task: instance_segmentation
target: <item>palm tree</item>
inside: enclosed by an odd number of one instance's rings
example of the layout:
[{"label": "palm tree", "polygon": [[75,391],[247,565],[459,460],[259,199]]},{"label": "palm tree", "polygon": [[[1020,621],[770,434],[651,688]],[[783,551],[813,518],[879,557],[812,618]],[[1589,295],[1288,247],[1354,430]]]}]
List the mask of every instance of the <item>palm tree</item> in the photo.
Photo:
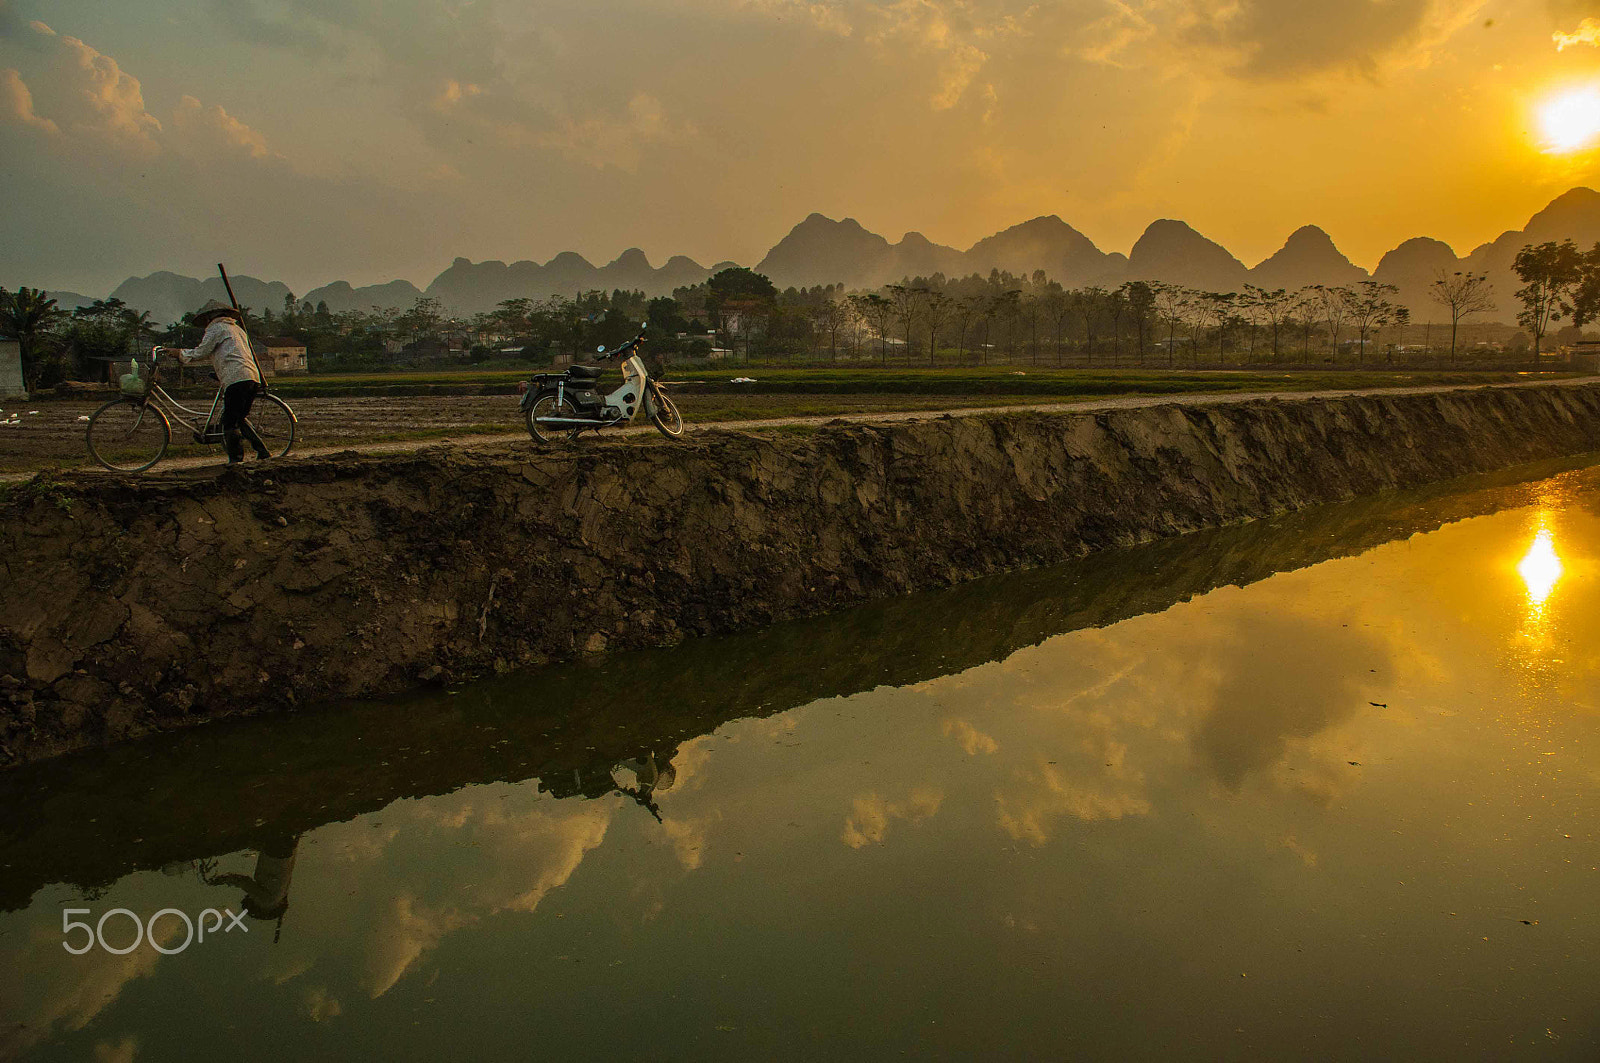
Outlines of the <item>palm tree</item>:
[{"label": "palm tree", "polygon": [[153,335],[155,331],[152,317],[149,311],[136,311],[130,308],[122,311],[118,316],[123,327],[128,330],[131,342],[135,349],[140,348],[145,337]]},{"label": "palm tree", "polygon": [[0,333],[15,336],[19,343],[24,379],[24,387],[31,391],[37,383],[37,366],[35,362],[35,337],[66,316],[58,307],[55,299],[48,297],[43,290],[20,287],[15,294],[0,288]]}]

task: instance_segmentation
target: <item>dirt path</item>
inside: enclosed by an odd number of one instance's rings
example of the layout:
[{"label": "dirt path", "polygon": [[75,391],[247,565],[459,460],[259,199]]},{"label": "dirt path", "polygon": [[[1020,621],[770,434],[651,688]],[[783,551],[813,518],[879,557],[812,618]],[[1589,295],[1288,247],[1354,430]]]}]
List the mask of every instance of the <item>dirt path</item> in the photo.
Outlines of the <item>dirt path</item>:
[{"label": "dirt path", "polygon": [[[1083,401],[1018,402],[1014,404],[911,411],[821,415],[722,421],[699,426],[689,423],[686,438],[707,432],[760,430],[790,426],[816,426],[838,423],[892,423],[1021,411],[1044,412],[1079,412],[1170,405],[1217,405],[1277,399],[1303,399],[1441,393],[1470,390],[1542,387],[1581,387],[1597,383],[1594,377],[1570,380],[1474,385],[1270,392],[1242,392],[1131,396]],[[353,452],[376,455],[409,453],[432,447],[532,447],[524,432],[508,424],[505,430],[489,433],[469,433],[390,441],[297,447],[287,460]],[[156,471],[163,474],[190,471],[214,472],[224,464],[218,451],[201,456],[172,458],[157,465]],[[326,423],[341,415],[355,414],[364,400],[336,400],[336,408],[316,410],[316,422]],[[653,426],[646,424],[605,431],[603,439],[637,436],[660,439]],[[31,479],[33,472],[0,473],[0,483]],[[505,416],[505,399],[496,399],[496,413]],[[90,465],[76,471],[102,471]],[[596,437],[585,435],[580,445],[586,444]],[[445,400],[429,399],[437,408]],[[67,407],[75,415],[77,407]],[[297,408],[307,403],[300,399]]]}]

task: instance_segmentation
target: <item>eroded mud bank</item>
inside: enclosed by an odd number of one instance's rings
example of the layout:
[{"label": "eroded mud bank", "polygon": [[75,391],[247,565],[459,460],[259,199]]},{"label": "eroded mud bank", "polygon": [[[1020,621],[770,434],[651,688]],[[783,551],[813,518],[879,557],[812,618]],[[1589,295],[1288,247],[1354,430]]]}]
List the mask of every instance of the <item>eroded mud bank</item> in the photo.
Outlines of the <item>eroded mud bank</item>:
[{"label": "eroded mud bank", "polygon": [[88,476],[16,491],[0,519],[0,755],[7,763],[230,714],[381,693],[592,653],[718,633],[1325,503],[1600,448],[1600,384],[1149,407],[1060,415],[1012,414],[760,436],[707,433],[686,447],[620,442],[546,456],[520,448],[368,458],[345,457],[231,471],[215,479],[126,482]]}]

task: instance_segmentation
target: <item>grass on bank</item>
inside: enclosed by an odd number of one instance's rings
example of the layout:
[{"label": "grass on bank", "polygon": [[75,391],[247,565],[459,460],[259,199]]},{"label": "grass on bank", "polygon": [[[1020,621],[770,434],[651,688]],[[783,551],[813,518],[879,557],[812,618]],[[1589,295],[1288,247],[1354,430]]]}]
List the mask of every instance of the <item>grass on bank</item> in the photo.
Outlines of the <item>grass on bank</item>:
[{"label": "grass on bank", "polygon": [[[1154,369],[1068,369],[1007,366],[943,368],[873,367],[713,367],[670,367],[665,379],[687,393],[953,395],[1082,396],[1191,394],[1205,392],[1333,390],[1404,386],[1437,386],[1567,377],[1569,372],[1526,373],[1499,371],[1368,369],[1279,369],[1265,368],[1214,370]],[[445,394],[510,394],[536,370],[458,368],[416,372],[327,374],[275,379],[271,389],[286,398]],[[753,383],[733,384],[735,377],[753,378]]]}]

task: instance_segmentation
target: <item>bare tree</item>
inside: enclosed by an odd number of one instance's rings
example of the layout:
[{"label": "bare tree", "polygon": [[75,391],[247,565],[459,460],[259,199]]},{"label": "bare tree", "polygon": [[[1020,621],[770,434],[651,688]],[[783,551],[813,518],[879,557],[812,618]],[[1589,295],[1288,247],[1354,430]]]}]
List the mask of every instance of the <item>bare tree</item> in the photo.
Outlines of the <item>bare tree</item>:
[{"label": "bare tree", "polygon": [[959,364],[964,358],[964,347],[968,328],[973,318],[982,316],[986,301],[980,297],[970,297],[955,300],[953,316],[959,327],[957,360]]},{"label": "bare tree", "polygon": [[1112,366],[1115,367],[1120,364],[1121,349],[1121,325],[1129,310],[1129,305],[1124,286],[1106,294],[1103,301],[1106,313],[1111,321],[1114,337],[1112,360]]},{"label": "bare tree", "polygon": [[1146,327],[1149,317],[1155,306],[1155,291],[1149,283],[1142,281],[1125,282],[1117,291],[1125,297],[1135,325],[1139,354],[1138,364],[1144,365],[1147,347],[1146,340]]},{"label": "bare tree", "polygon": [[1311,357],[1310,351],[1312,335],[1315,329],[1321,300],[1319,294],[1310,287],[1300,289],[1294,294],[1290,313],[1299,320],[1302,334],[1302,357],[1308,361]]},{"label": "bare tree", "polygon": [[1030,332],[1031,356],[1031,363],[1036,365],[1038,361],[1038,325],[1042,312],[1041,297],[1037,294],[1030,293],[1022,298],[1018,309],[1023,320],[1028,323]]},{"label": "bare tree", "polygon": [[830,364],[836,361],[838,335],[847,324],[850,316],[850,310],[843,301],[829,298],[825,300],[817,310],[816,317],[817,324],[828,337],[830,348]]},{"label": "bare tree", "polygon": [[1312,284],[1309,288],[1317,317],[1328,326],[1332,360],[1336,363],[1339,331],[1349,318],[1351,302],[1356,294],[1346,287],[1332,287]]},{"label": "bare tree", "polygon": [[1356,328],[1360,339],[1358,351],[1358,364],[1364,361],[1367,336],[1372,332],[1393,320],[1398,307],[1389,300],[1390,296],[1399,294],[1396,286],[1369,280],[1360,282],[1354,289],[1345,288],[1339,289],[1349,318]]},{"label": "bare tree", "polygon": [[930,332],[930,365],[936,365],[937,337],[940,328],[950,317],[955,310],[954,300],[942,291],[930,290],[924,293],[922,311]]},{"label": "bare tree", "polygon": [[880,362],[886,365],[886,343],[889,325],[894,318],[895,312],[894,304],[875,292],[862,295],[851,296],[852,302],[858,312],[876,331],[880,340]]},{"label": "bare tree", "polygon": [[1202,294],[1197,311],[1203,323],[1210,322],[1216,331],[1217,347],[1219,364],[1226,362],[1224,351],[1228,327],[1235,317],[1236,306],[1239,296],[1235,293],[1221,293],[1209,292]]},{"label": "bare tree", "polygon": [[888,286],[889,295],[894,317],[901,322],[908,364],[913,350],[912,331],[914,325],[922,313],[926,289],[901,284]]},{"label": "bare tree", "polygon": [[1490,311],[1495,305],[1492,286],[1486,274],[1457,271],[1451,274],[1441,270],[1436,273],[1436,278],[1429,287],[1428,293],[1431,300],[1447,309],[1451,322],[1450,361],[1454,364],[1457,352],[1457,337],[1459,325],[1462,319],[1472,314]]},{"label": "bare tree", "polygon": [[1181,286],[1163,283],[1159,283],[1150,286],[1153,296],[1153,305],[1159,317],[1166,322],[1168,328],[1167,351],[1169,368],[1174,363],[1175,334],[1178,327],[1185,321],[1189,292]]},{"label": "bare tree", "polygon": [[1105,289],[1095,286],[1091,286],[1073,293],[1072,303],[1077,315],[1084,325],[1085,337],[1086,364],[1092,365],[1093,352],[1095,337],[1095,324],[1103,309],[1102,304],[1106,294]]},{"label": "bare tree", "polygon": [[1198,366],[1198,351],[1201,335],[1206,323],[1210,319],[1211,309],[1207,301],[1207,293],[1193,289],[1185,289],[1183,295],[1181,308],[1185,325],[1188,328],[1191,342],[1191,360],[1194,365]]},{"label": "bare tree", "polygon": [[1073,311],[1069,295],[1058,286],[1046,291],[1043,308],[1047,319],[1051,322],[1055,332],[1056,365],[1060,365],[1062,361],[1062,343],[1065,323]]},{"label": "bare tree", "polygon": [[1252,305],[1259,316],[1258,320],[1265,320],[1270,327],[1272,339],[1272,356],[1275,363],[1279,358],[1279,338],[1280,328],[1291,315],[1293,307],[1293,298],[1282,288],[1268,291],[1254,286],[1247,286],[1247,291],[1252,297]]},{"label": "bare tree", "polygon": [[1022,293],[1020,289],[1012,289],[997,294],[993,299],[991,306],[992,315],[1004,321],[1007,326],[1007,360],[1010,361],[1014,356],[1015,327],[1021,312]]}]

